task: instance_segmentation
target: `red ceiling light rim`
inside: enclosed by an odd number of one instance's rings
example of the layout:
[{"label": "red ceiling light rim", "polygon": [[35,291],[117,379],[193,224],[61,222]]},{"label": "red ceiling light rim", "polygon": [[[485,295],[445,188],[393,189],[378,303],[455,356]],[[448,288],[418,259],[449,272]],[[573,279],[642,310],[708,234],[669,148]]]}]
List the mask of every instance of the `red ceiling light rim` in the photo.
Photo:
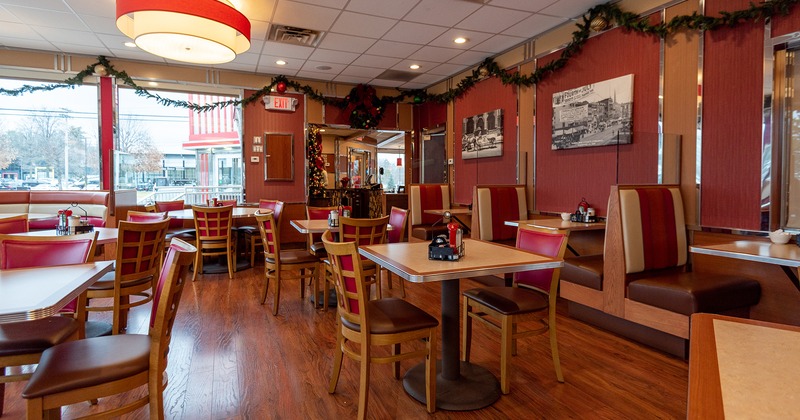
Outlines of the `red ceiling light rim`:
[{"label": "red ceiling light rim", "polygon": [[116,0],[116,15],[117,21],[122,16],[137,12],[150,11],[156,11],[190,15],[217,22],[232,28],[245,37],[250,42],[251,23],[246,16],[233,7],[217,0],[181,0],[175,1],[153,0]]}]

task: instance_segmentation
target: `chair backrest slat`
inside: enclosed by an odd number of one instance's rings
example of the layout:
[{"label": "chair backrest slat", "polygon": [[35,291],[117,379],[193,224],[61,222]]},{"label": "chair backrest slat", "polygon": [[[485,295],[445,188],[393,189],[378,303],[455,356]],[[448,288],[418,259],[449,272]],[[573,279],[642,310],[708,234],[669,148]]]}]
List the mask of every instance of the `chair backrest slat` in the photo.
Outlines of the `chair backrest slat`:
[{"label": "chair backrest slat", "polygon": [[404,238],[408,215],[408,210],[399,208],[393,206],[390,211],[388,224],[392,226],[392,230],[387,231],[387,243],[395,243],[402,242]]},{"label": "chair backrest slat", "polygon": [[229,239],[231,234],[232,218],[233,206],[228,206],[216,207],[192,206],[194,217],[196,233],[197,237],[203,240],[218,240]]},{"label": "chair backrest slat", "polygon": [[367,311],[368,291],[363,273],[361,260],[355,242],[334,242],[332,233],[329,229],[323,234],[322,239],[329,259],[331,263],[338,302],[337,311],[340,317],[348,321],[361,325],[366,325],[368,315]]},{"label": "chair backrest slat", "polygon": [[0,218],[0,234],[23,233],[29,231],[29,226],[27,213],[21,215],[5,218]]},{"label": "chair backrest slat", "polygon": [[[517,248],[532,252],[544,256],[563,259],[566,250],[569,232],[565,230],[541,228],[520,224],[517,235]],[[552,268],[554,269],[534,270],[514,274],[514,280],[515,284],[537,289],[548,294],[555,292],[560,274],[560,268]]]},{"label": "chair backrest slat", "polygon": [[159,273],[162,254],[164,250],[166,233],[169,227],[169,220],[164,220],[146,223],[119,221],[116,261],[116,276],[118,282],[136,281],[149,276],[156,277]]},{"label": "chair backrest slat", "polygon": [[385,216],[378,218],[370,218],[366,219],[362,218],[354,219],[356,218],[339,217],[339,242],[354,242],[359,245],[363,245],[380,244],[385,242],[389,216]]},{"label": "chair backrest slat", "polygon": [[54,236],[40,236],[0,235],[0,268],[5,269],[50,266],[85,263],[93,261],[95,244],[98,232],[76,235]]},{"label": "chair backrest slat", "polygon": [[276,270],[280,270],[280,247],[279,226],[273,212],[267,212],[265,213],[256,213],[255,217],[257,221],[259,230],[261,236],[265,259],[275,266]]},{"label": "chair backrest slat", "polygon": [[127,221],[132,222],[156,222],[168,219],[167,212],[150,212],[128,211],[127,217]]}]

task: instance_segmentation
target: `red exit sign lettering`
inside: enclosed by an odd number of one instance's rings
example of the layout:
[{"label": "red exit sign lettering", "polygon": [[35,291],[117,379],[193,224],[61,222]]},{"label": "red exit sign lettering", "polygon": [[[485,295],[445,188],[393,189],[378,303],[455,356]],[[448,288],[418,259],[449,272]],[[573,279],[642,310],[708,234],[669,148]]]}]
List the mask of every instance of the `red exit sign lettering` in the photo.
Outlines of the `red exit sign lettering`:
[{"label": "red exit sign lettering", "polygon": [[277,96],[265,96],[264,99],[265,108],[268,110],[289,111],[294,112],[297,104],[297,99],[289,97]]}]

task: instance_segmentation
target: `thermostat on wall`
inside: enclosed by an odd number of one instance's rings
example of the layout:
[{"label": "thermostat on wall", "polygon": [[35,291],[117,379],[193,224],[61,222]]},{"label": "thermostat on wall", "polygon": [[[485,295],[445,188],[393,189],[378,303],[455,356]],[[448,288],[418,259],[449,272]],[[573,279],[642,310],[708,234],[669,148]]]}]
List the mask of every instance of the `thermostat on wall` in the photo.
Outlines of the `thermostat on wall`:
[{"label": "thermostat on wall", "polygon": [[259,160],[259,156],[251,156],[251,160],[250,158],[251,163],[258,163],[260,159]]}]

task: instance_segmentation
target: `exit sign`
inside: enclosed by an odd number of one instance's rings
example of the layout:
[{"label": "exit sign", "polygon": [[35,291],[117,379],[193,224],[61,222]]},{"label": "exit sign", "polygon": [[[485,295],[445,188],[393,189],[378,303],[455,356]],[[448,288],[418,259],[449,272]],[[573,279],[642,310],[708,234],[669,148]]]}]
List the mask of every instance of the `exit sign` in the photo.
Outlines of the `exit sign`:
[{"label": "exit sign", "polygon": [[279,96],[264,96],[264,100],[265,108],[268,110],[289,111],[294,112],[297,105],[297,99],[295,98]]}]

